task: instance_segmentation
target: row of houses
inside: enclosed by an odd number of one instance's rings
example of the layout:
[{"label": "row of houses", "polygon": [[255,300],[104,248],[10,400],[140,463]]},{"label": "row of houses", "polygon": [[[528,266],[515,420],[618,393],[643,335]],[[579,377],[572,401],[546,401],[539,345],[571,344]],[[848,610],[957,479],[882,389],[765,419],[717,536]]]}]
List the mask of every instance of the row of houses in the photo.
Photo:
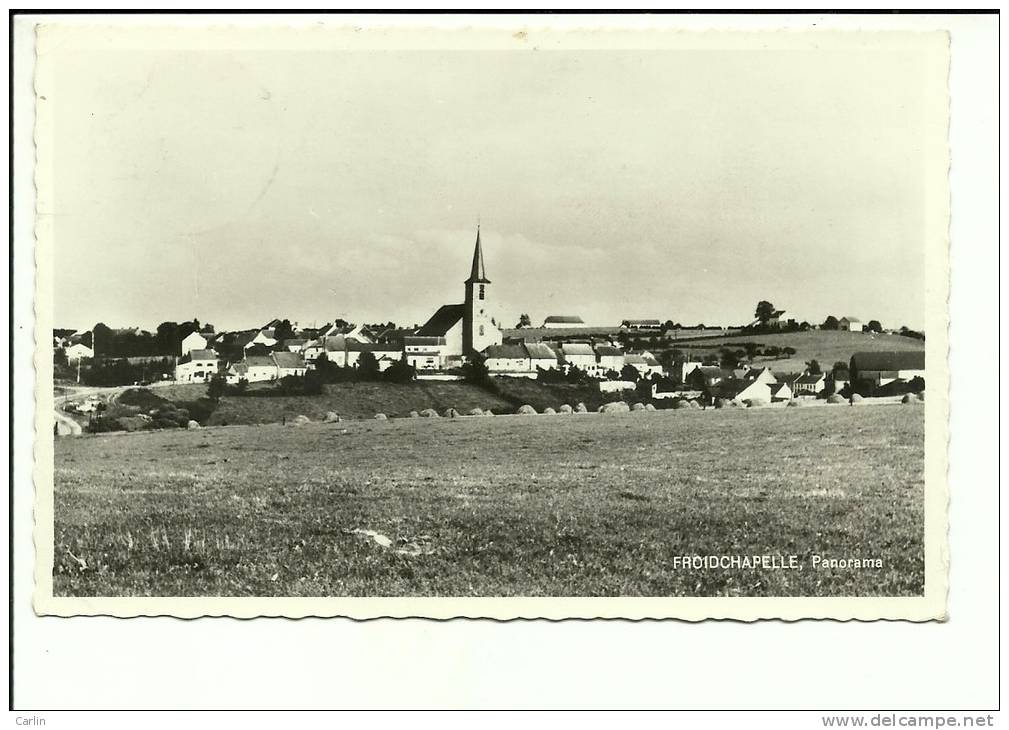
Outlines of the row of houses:
[{"label": "row of houses", "polygon": [[604,379],[612,372],[620,373],[628,364],[634,367],[643,378],[655,373],[662,373],[662,367],[651,353],[629,353],[611,344],[594,344],[586,342],[568,342],[553,346],[543,343],[520,342],[490,346],[484,352],[486,366],[491,373],[496,375],[535,377],[539,370],[569,369],[575,367],[592,377]]}]

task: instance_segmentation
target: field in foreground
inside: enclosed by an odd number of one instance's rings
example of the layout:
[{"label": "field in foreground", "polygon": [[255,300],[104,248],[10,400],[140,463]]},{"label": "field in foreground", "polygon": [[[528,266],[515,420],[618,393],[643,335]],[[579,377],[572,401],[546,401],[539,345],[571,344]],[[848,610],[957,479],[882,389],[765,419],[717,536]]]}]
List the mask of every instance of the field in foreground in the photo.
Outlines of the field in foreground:
[{"label": "field in foreground", "polygon": [[[399,420],[293,426],[265,425],[60,438],[55,443],[55,595],[250,595],[275,596],[386,595],[501,596],[920,595],[923,589],[923,408],[916,406],[863,408],[839,407],[744,411],[670,411],[601,415]],[[799,555],[803,570],[672,569],[674,555],[763,554]],[[813,569],[813,554],[831,558],[882,558],[882,569]]]}]

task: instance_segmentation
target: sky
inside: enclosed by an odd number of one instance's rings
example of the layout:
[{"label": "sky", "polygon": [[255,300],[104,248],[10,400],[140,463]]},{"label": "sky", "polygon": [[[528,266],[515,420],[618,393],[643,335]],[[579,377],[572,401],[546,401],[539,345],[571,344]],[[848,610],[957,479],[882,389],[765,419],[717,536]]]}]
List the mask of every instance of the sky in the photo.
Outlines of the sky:
[{"label": "sky", "polygon": [[924,323],[925,150],[933,143],[929,114],[938,89],[923,71],[920,51],[868,45],[857,50],[775,50],[773,43],[755,50],[561,50],[411,51],[229,50],[208,45],[175,50],[136,43],[131,50],[78,49],[58,52],[51,93],[54,163],[55,326],[138,326],[152,330],[162,321],[198,318],[222,328],[254,328],[278,316],[307,325],[329,321],[423,323],[440,304],[461,302],[479,220],[490,287],[490,310],[505,327],[527,312],[536,324],[549,314],[576,314],[592,325],[642,317],[721,326],[748,322],[762,298],[811,323],[846,314],[919,329]]}]

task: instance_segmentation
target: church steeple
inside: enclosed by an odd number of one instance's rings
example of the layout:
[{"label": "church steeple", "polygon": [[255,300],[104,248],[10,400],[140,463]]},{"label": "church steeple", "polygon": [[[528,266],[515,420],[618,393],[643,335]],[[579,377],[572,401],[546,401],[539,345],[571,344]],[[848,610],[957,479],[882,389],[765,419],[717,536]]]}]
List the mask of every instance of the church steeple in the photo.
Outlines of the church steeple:
[{"label": "church steeple", "polygon": [[471,284],[475,283],[486,284],[492,283],[486,277],[481,245],[480,232],[480,228],[478,224],[474,253],[470,275],[465,284]]}]

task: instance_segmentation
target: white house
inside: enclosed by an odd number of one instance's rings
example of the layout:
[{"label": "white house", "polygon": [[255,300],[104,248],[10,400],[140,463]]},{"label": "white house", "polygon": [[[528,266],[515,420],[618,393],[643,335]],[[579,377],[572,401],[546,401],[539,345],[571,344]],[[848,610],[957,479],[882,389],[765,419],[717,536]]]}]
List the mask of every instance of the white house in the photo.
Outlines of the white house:
[{"label": "white house", "polygon": [[567,366],[575,366],[587,372],[593,372],[596,368],[596,355],[591,345],[584,343],[564,343],[560,345],[560,353],[561,361]]},{"label": "white house", "polygon": [[442,369],[449,347],[446,337],[426,336],[409,336],[404,338],[404,353],[408,363],[418,371],[433,371]]},{"label": "white house", "polygon": [[219,363],[217,355],[213,350],[203,349],[192,349],[177,364],[175,372],[175,381],[186,383],[206,383],[219,371]]},{"label": "white house", "polygon": [[767,383],[756,381],[733,379],[725,380],[714,386],[711,390],[712,397],[735,401],[740,404],[750,401],[758,401],[764,403],[771,403],[772,395],[770,387]]},{"label": "white house", "polygon": [[304,359],[299,353],[282,351],[271,353],[269,357],[273,362],[276,368],[278,378],[290,376],[303,376],[307,369]]},{"label": "white house", "polygon": [[231,384],[244,380],[251,383],[278,380],[278,368],[271,356],[248,356],[243,360],[232,364],[226,372],[226,381]]},{"label": "white house", "polygon": [[838,330],[853,331],[859,332],[862,331],[862,323],[860,319],[854,317],[844,316],[838,322]]},{"label": "white house", "polygon": [[181,340],[181,353],[184,357],[193,350],[203,350],[207,349],[208,341],[200,332],[194,331]]},{"label": "white house", "polygon": [[245,344],[244,349],[248,349],[255,345],[263,345],[267,347],[272,347],[276,345],[277,341],[275,338],[275,329],[262,329],[256,333],[256,334],[250,341]]},{"label": "white house", "polygon": [[744,378],[748,380],[755,380],[769,384],[773,384],[778,382],[776,377],[772,371],[766,367],[761,368],[749,368],[745,374]]},{"label": "white house", "polygon": [[534,373],[541,369],[546,370],[558,369],[559,365],[558,354],[548,345],[541,343],[526,343],[524,346],[529,357],[531,369]]},{"label": "white house", "polygon": [[92,348],[87,346],[79,342],[66,347],[66,357],[69,362],[73,362],[85,359],[92,359],[94,356],[94,352]]},{"label": "white house", "polygon": [[630,365],[636,369],[642,377],[649,377],[655,373],[662,374],[662,366],[651,353],[646,352],[644,353],[628,353],[624,359],[626,364]]},{"label": "white house", "polygon": [[524,344],[502,344],[489,346],[484,352],[486,366],[491,373],[521,373],[526,374],[533,372],[530,358]]},{"label": "white house", "polygon": [[604,376],[610,370],[620,373],[624,366],[625,362],[625,358],[623,350],[617,347],[606,345],[598,345],[594,347],[597,367],[595,369],[599,374]]},{"label": "white house", "polygon": [[791,384],[791,388],[795,396],[803,396],[816,395],[824,390],[826,382],[826,375],[820,373],[818,374],[804,374],[795,379]]},{"label": "white house", "polygon": [[781,382],[767,383],[770,393],[772,402],[779,402],[791,400],[793,396],[792,390],[787,383]]}]

